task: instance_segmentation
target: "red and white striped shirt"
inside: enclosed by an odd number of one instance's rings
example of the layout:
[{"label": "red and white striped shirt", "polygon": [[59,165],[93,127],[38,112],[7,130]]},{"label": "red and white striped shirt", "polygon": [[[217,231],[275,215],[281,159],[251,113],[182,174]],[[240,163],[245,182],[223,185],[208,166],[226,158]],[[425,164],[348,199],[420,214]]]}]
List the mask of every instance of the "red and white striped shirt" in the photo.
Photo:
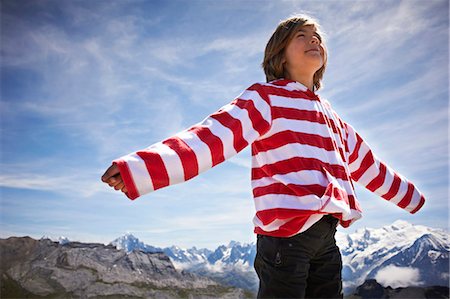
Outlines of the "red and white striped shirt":
[{"label": "red and white striped shirt", "polygon": [[366,188],[411,213],[417,212],[424,203],[424,197],[414,185],[375,157],[369,147],[351,126],[342,121],[327,101],[321,99],[303,85],[291,80],[280,79],[267,83],[257,83],[248,88],[232,102],[208,117],[200,123],[163,141],[115,160],[128,191],[127,196],[132,199],[161,188],[186,181],[233,156],[250,144],[252,148],[252,186],[256,212],[254,223],[256,233],[280,237],[289,237],[306,230],[326,214],[332,214],[339,219],[342,226],[347,227],[361,217],[361,209],[355,195],[353,180]]}]

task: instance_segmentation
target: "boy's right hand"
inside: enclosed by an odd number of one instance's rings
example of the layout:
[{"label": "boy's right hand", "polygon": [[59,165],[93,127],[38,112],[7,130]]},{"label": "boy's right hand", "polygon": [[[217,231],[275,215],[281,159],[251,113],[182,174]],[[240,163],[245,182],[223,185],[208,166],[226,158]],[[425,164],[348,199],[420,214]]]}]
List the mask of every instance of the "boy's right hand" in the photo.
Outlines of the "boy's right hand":
[{"label": "boy's right hand", "polygon": [[114,188],[115,190],[119,191],[119,190],[126,194],[127,190],[124,183],[124,182],[120,174],[119,168],[116,164],[112,164],[106,171],[101,178],[103,182]]}]

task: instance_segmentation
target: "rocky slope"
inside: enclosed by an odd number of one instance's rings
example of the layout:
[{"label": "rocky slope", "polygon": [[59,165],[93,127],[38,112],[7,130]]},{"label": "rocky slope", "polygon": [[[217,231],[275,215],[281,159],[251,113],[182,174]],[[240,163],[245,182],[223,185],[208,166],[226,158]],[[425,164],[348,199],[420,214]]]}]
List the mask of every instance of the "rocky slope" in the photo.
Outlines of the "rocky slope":
[{"label": "rocky slope", "polygon": [[366,280],[362,285],[357,288],[355,294],[345,297],[345,299],[388,299],[393,298],[416,299],[449,299],[449,288],[442,286],[420,287],[412,287],[398,288],[384,287],[375,280]]},{"label": "rocky slope", "polygon": [[411,285],[431,286],[436,285],[449,286],[449,266],[450,236],[447,231],[418,225],[414,225],[404,221],[397,221],[392,224],[379,228],[366,228],[347,235],[337,235],[337,241],[342,253],[344,269],[343,268],[344,285],[348,291],[353,289],[368,279],[386,278],[382,283],[387,286],[396,279],[404,282],[398,286],[406,286],[408,279],[394,273],[390,275],[381,275],[385,269],[392,269],[403,270],[407,273],[416,273],[415,281],[410,281]]},{"label": "rocky slope", "polygon": [[100,244],[70,242],[62,244],[46,239],[37,240],[27,237],[18,238],[12,237],[7,239],[0,239],[0,260],[1,294],[2,298],[13,297],[112,297],[163,298],[192,297],[201,298],[242,298],[250,295],[240,290],[223,286],[207,278],[203,278],[189,273],[176,271],[168,256],[161,252],[145,252],[136,250],[129,252]]},{"label": "rocky slope", "polygon": [[110,245],[126,250],[132,250],[137,249],[145,251],[149,250],[153,252],[158,251],[162,251],[168,255],[177,269],[183,270],[203,276],[208,277],[222,284],[257,292],[259,281],[253,268],[253,264],[256,253],[256,248],[254,243],[248,244],[242,244],[239,242],[232,241],[227,245],[220,246],[213,251],[206,249],[198,249],[195,247],[189,249],[185,249],[174,246],[163,248],[156,248],[145,244],[131,234],[127,234],[112,241]]}]

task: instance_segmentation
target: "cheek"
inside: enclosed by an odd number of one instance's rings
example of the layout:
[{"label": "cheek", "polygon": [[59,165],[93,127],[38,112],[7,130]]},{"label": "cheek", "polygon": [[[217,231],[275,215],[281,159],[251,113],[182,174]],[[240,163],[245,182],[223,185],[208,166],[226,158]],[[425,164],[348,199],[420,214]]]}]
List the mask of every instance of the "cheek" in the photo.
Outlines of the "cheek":
[{"label": "cheek", "polygon": [[294,46],[290,46],[292,47],[287,48],[285,52],[285,59],[287,63],[291,63],[295,61],[298,62],[300,59],[300,62],[303,58],[304,49],[300,48],[302,47]]},{"label": "cheek", "polygon": [[321,46],[321,52],[324,62],[327,60],[327,51],[325,47]]},{"label": "cheek", "polygon": [[283,57],[284,63],[289,64],[292,60],[292,51],[291,53],[290,49],[286,49],[284,53],[284,59]]}]

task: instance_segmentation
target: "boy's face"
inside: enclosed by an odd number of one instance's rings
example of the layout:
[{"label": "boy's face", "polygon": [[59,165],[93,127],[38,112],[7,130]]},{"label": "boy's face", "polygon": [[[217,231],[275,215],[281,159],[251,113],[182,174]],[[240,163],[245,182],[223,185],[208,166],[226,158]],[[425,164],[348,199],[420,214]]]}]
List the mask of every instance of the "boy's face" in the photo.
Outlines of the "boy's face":
[{"label": "boy's face", "polygon": [[284,64],[285,69],[289,75],[302,73],[314,75],[314,73],[322,67],[325,61],[326,50],[316,29],[313,25],[307,25],[301,27],[299,31],[295,33],[293,37],[289,42],[285,49]]}]

